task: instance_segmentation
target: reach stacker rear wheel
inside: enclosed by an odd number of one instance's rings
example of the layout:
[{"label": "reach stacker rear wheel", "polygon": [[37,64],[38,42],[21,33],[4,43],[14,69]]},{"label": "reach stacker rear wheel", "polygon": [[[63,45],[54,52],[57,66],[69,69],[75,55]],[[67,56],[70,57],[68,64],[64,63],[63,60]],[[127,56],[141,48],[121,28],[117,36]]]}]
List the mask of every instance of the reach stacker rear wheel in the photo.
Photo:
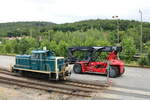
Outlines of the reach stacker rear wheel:
[{"label": "reach stacker rear wheel", "polygon": [[115,66],[111,66],[110,69],[109,73],[109,77],[113,78],[118,77],[119,73],[119,69],[116,67]]}]

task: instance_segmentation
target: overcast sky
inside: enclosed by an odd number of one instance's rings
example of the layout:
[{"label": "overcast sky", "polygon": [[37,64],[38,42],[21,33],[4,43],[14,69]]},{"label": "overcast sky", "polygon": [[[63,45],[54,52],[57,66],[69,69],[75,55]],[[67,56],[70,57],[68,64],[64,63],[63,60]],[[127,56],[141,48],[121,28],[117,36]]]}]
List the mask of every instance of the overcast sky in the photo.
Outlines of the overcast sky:
[{"label": "overcast sky", "polygon": [[140,8],[143,13],[143,21],[149,21],[150,23],[150,0],[0,0],[0,23],[4,22],[23,21],[48,21],[56,23],[65,23],[78,21],[82,20],[93,19],[112,19],[112,16],[116,15],[119,16],[119,19],[129,19],[140,20],[140,15],[139,10]]}]

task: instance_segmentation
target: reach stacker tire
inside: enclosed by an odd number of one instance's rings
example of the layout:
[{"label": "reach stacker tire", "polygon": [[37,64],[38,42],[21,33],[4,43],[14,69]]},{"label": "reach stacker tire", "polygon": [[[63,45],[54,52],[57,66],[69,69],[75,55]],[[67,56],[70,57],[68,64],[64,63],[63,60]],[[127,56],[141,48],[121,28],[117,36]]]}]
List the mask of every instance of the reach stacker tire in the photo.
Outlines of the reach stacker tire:
[{"label": "reach stacker tire", "polygon": [[80,64],[75,64],[73,67],[73,71],[78,74],[81,74],[82,73],[82,69]]},{"label": "reach stacker tire", "polygon": [[109,77],[112,78],[118,77],[119,73],[119,69],[116,67],[115,66],[111,66],[110,69],[109,73]]}]

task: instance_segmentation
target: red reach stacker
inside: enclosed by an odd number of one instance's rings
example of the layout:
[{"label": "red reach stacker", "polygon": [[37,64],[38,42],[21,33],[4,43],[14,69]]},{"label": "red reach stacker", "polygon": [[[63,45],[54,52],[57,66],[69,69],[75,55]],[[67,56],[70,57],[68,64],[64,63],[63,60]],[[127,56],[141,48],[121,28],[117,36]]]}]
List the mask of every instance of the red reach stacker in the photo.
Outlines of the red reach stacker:
[{"label": "red reach stacker", "polygon": [[[74,64],[73,69],[74,72],[78,74],[88,72],[93,73],[106,74],[107,76],[107,74],[110,76],[109,77],[113,78],[121,76],[124,72],[125,70],[123,61],[122,61],[118,58],[117,54],[122,51],[122,47],[116,46],[106,46],[102,47],[69,47],[68,50],[68,57],[67,61],[72,64]],[[109,69],[111,70],[108,71],[108,69]],[[75,54],[76,51],[76,56]],[[81,54],[83,53],[84,55]],[[103,61],[102,59],[103,57]],[[109,72],[109,74],[107,73]],[[102,54],[103,53],[105,54]]]}]

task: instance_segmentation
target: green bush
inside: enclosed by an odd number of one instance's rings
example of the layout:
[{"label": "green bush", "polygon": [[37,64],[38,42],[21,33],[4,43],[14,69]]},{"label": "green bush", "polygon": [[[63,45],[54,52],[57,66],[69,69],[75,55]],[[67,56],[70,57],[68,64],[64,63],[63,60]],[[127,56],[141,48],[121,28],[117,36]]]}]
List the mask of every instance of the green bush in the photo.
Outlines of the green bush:
[{"label": "green bush", "polygon": [[138,60],[140,61],[138,61],[140,65],[146,65],[150,66],[150,48],[147,53],[145,55],[141,55],[143,56]]},{"label": "green bush", "polygon": [[122,40],[121,44],[123,48],[123,50],[120,54],[120,58],[126,61],[127,62],[129,62],[133,60],[133,56],[135,55],[136,51],[137,51],[135,46],[133,37],[129,37],[129,35],[127,38],[127,36]]},{"label": "green bush", "polygon": [[142,55],[140,59],[138,61],[139,65],[144,66],[144,65],[148,65],[148,60],[146,56]]}]

